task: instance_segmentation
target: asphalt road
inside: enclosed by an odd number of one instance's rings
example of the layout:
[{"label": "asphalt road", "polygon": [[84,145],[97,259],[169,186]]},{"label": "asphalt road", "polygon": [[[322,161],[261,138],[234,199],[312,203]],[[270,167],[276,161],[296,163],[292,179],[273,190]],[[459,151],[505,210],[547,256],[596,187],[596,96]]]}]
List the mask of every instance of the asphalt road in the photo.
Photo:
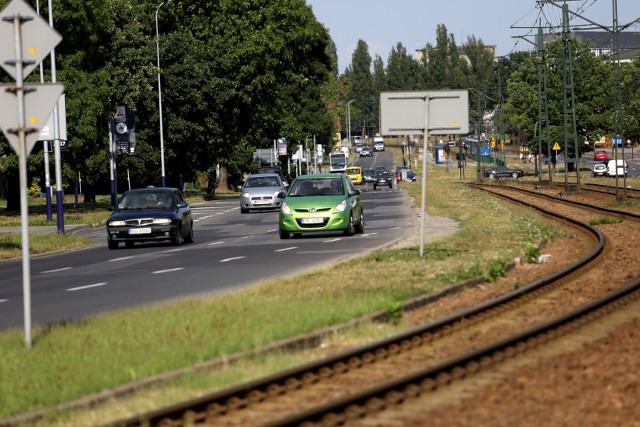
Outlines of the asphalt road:
[{"label": "asphalt road", "polygon": [[[96,246],[85,249],[31,258],[31,309],[33,325],[54,324],[97,314],[176,298],[218,294],[235,291],[268,279],[300,272],[381,247],[415,232],[412,216],[404,195],[396,189],[380,188],[375,191],[369,186],[360,186],[365,212],[365,232],[351,237],[330,233],[280,240],[277,230],[277,212],[241,214],[237,198],[192,204],[194,221],[194,243],[176,247],[166,243],[139,244],[130,249],[108,250],[106,243],[106,234],[103,228],[86,231],[85,234],[97,242]],[[0,278],[0,330],[24,327],[22,260],[18,259],[0,263],[3,274]],[[368,167],[383,163],[391,169],[391,153],[382,152],[358,162]]]}]

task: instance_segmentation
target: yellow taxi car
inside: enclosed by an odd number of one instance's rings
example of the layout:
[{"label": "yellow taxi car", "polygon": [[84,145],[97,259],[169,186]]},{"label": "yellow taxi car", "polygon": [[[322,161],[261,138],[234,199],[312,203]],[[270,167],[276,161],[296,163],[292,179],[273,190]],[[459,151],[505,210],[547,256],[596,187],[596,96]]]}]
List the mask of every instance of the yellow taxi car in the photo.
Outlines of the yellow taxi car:
[{"label": "yellow taxi car", "polygon": [[364,180],[362,172],[362,168],[358,166],[350,166],[345,169],[345,174],[349,177],[353,184],[363,184]]}]

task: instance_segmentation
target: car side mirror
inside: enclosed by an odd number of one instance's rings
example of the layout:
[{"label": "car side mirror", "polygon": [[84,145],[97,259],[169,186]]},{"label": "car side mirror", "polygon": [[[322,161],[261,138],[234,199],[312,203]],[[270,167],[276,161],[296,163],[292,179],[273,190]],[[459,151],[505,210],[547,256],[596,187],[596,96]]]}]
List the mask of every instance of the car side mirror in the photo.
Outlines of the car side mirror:
[{"label": "car side mirror", "polygon": [[114,211],[114,206],[109,205],[108,207],[107,205],[107,210],[110,211]]},{"label": "car side mirror", "polygon": [[177,204],[177,207],[180,208],[185,208],[189,205],[185,202],[181,202]]},{"label": "car side mirror", "polygon": [[361,194],[360,190],[356,189],[352,190],[349,193],[350,196],[356,196]]}]

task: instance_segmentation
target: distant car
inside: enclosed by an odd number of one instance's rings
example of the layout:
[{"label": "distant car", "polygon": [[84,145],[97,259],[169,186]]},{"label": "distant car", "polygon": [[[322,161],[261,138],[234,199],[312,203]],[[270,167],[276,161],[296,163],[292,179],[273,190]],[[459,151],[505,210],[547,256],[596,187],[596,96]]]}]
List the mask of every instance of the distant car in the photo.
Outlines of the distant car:
[{"label": "distant car", "polygon": [[361,142],[357,142],[355,145],[355,152],[360,153],[364,147],[364,144]]},{"label": "distant car", "polygon": [[353,184],[361,184],[365,181],[364,180],[362,173],[362,168],[358,166],[350,166],[345,169],[345,174],[349,177]]},{"label": "distant car", "polygon": [[603,163],[598,163],[594,165],[592,170],[593,172],[594,177],[601,176],[605,176],[607,172],[607,166]]},{"label": "distant car", "polygon": [[241,189],[240,202],[241,213],[247,213],[253,210],[275,210],[280,208],[284,199],[278,196],[285,191],[285,186],[281,177],[275,173],[270,173],[266,174],[251,174],[244,183]]},{"label": "distant car", "polygon": [[279,175],[285,187],[287,187],[290,181],[291,181],[290,177],[284,175],[280,167],[276,166],[263,166],[258,169],[256,173],[261,174],[265,174],[274,173]]},{"label": "distant car", "polygon": [[622,159],[616,159],[618,160],[610,159],[606,164],[606,170],[607,176],[627,176],[628,170],[628,165],[626,161]]},{"label": "distant car", "polygon": [[406,173],[406,181],[409,182],[416,182],[417,180],[417,178],[413,171],[409,170]]},{"label": "distant car", "polygon": [[502,166],[498,166],[485,170],[484,175],[486,177],[491,178],[506,177],[510,177],[516,179],[520,177],[524,176],[524,171],[520,169],[512,169]]},{"label": "distant car", "polygon": [[370,169],[366,169],[364,170],[363,171],[363,176],[364,182],[373,182],[375,179],[375,174],[374,170]]},{"label": "distant car", "polygon": [[359,154],[360,157],[372,157],[373,155],[373,153],[371,147],[367,145],[364,145],[360,151]]},{"label": "distant car", "polygon": [[606,160],[608,159],[608,155],[606,151],[602,150],[596,150],[594,153],[594,159],[595,161]]},{"label": "distant car", "polygon": [[279,235],[281,239],[288,239],[291,234],[298,235],[308,232],[318,232],[339,231],[349,236],[364,231],[364,211],[359,190],[355,189],[350,179],[344,174],[325,174],[300,175],[292,183],[288,190],[279,215]]},{"label": "distant car", "polygon": [[106,221],[107,240],[109,249],[118,249],[120,242],[124,242],[127,248],[133,247],[136,242],[171,240],[176,245],[193,241],[193,221],[190,208],[177,188],[153,187],[151,188],[133,189],[124,193],[115,207],[109,207],[113,212]]},{"label": "distant car", "polygon": [[375,136],[373,140],[373,147],[374,151],[384,151],[385,147],[384,143],[384,139],[380,136]]},{"label": "distant car", "polygon": [[388,170],[375,170],[375,179],[373,185],[375,191],[379,186],[388,186],[389,188],[393,188],[393,177]]}]

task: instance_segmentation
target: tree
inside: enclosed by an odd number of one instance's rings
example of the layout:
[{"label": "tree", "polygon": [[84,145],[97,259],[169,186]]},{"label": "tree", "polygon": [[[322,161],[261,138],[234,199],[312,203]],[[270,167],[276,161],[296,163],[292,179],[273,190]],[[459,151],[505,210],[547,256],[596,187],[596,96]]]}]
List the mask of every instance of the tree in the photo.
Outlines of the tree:
[{"label": "tree", "polygon": [[390,90],[412,90],[416,89],[416,69],[417,69],[415,61],[407,52],[405,47],[400,42],[394,47],[393,47],[389,55],[386,72],[386,77],[387,84]]},{"label": "tree", "polygon": [[360,122],[362,130],[366,130],[367,124],[371,122],[373,115],[373,100],[374,96],[372,82],[371,66],[372,62],[367,43],[363,40],[359,40],[357,46],[352,55],[352,62],[350,68],[347,73],[351,80],[351,92],[349,98],[355,100],[351,109],[351,114],[352,122]]}]

